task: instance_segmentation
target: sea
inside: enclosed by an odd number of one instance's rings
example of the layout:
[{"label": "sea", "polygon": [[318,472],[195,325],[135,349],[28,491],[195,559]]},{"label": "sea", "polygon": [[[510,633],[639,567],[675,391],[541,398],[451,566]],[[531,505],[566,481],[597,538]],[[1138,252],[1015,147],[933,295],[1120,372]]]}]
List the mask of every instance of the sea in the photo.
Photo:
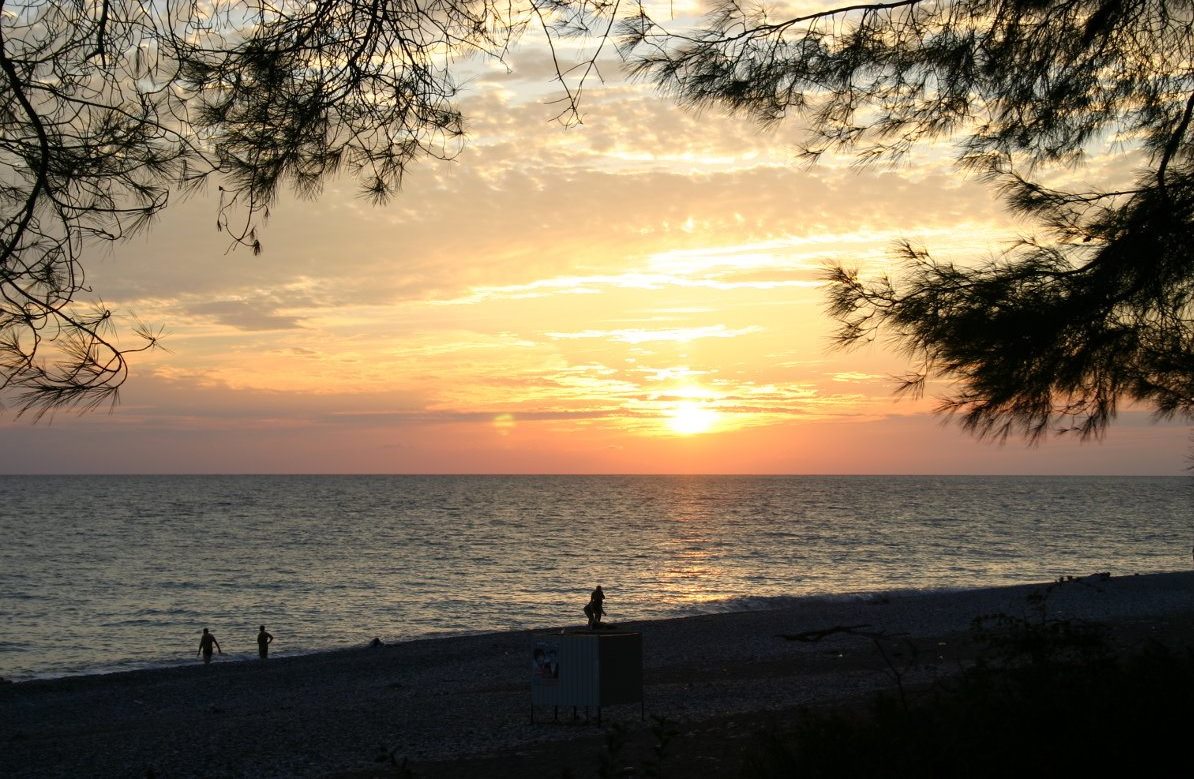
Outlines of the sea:
[{"label": "sea", "polygon": [[275,636],[272,655],[280,656],[457,634],[580,626],[591,589],[603,585],[609,622],[788,606],[806,598],[866,598],[902,591],[970,589],[1108,572],[1114,575],[1189,570],[1194,539],[1194,477],[590,476],[295,476],[0,476],[0,678],[22,680],[195,663],[202,627],[216,634],[226,661],[253,658],[260,624]]}]

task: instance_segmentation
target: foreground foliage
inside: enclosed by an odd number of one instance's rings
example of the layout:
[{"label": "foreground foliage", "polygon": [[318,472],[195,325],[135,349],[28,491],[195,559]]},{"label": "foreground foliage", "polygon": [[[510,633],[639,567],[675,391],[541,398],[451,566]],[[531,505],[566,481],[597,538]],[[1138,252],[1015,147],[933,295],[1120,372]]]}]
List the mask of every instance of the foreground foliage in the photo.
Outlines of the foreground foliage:
[{"label": "foreground foliage", "polygon": [[[500,60],[529,28],[545,33],[561,92],[561,121],[576,118],[582,88],[607,40],[615,38],[631,69],[687,105],[725,105],[767,123],[799,114],[810,126],[809,157],[844,149],[866,162],[896,161],[919,143],[954,140],[961,165],[1000,186],[1010,208],[1035,220],[1043,230],[993,263],[958,265],[936,261],[925,249],[903,246],[904,276],[867,281],[845,267],[832,270],[830,312],[840,322],[839,341],[847,346],[888,334],[917,364],[904,388],[917,393],[931,376],[956,383],[942,407],[980,436],[1038,438],[1054,427],[1098,436],[1125,400],[1146,404],[1163,417],[1194,417],[1194,75],[1194,6],[1168,0],[912,0],[843,6],[778,17],[758,5],[720,0],[696,30],[672,30],[634,0],[450,0],[374,2],[363,0],[216,0],[212,2],[0,0],[0,399],[35,414],[111,401],[127,376],[127,354],[156,344],[158,331],[134,324],[134,346],[121,345],[105,305],[86,305],[85,250],[142,231],[176,194],[215,184],[221,193],[217,224],[236,244],[260,251],[257,229],[283,186],[311,195],[337,171],[354,175],[367,198],[385,203],[414,161],[455,156],[464,133],[454,74],[463,56]],[[1108,153],[1126,173],[1088,190],[1049,185],[1051,174],[1080,165],[1093,152]],[[555,44],[564,34],[590,37],[589,58],[574,66],[554,60]]]},{"label": "foreground foliage", "polygon": [[[132,345],[122,345],[112,310],[81,298],[92,291],[86,282],[85,252],[144,231],[174,196],[213,184],[220,196],[217,225],[237,245],[261,251],[257,228],[283,187],[311,196],[336,172],[354,176],[366,198],[383,203],[397,191],[409,166],[421,159],[446,159],[458,153],[463,132],[453,68],[462,58],[477,55],[500,61],[528,27],[536,26],[553,36],[604,3],[579,0],[558,5],[467,0],[372,2],[365,0],[223,0],[58,2],[54,0],[0,0],[0,400],[37,415],[71,406],[90,408],[113,400],[128,374],[127,355],[154,346],[160,332],[134,323]],[[575,115],[583,74],[561,74],[563,122]]]},{"label": "foreground foliage", "polygon": [[1194,647],[1176,651],[1158,644],[1123,656],[1114,652],[1101,631],[1090,625],[1050,619],[1035,621],[999,616],[976,623],[976,636],[988,646],[978,663],[953,680],[919,696],[885,695],[866,714],[808,714],[794,732],[772,732],[762,738],[748,761],[747,777],[826,776],[917,777],[922,776],[1103,775],[1120,769],[1139,776],[1172,775],[1173,767],[1188,763],[1189,702],[1194,694]]},{"label": "foreground foliage", "polygon": [[[1035,440],[1054,427],[1092,437],[1103,431],[1123,400],[1142,402],[1163,417],[1194,417],[1194,136],[1194,6],[1162,0],[909,0],[851,5],[777,17],[761,7],[729,0],[721,2],[702,28],[679,37],[646,16],[627,20],[624,29],[639,72],[688,105],[724,105],[767,123],[798,115],[809,125],[809,158],[834,150],[854,153],[864,163],[897,161],[918,144],[944,139],[956,143],[959,165],[999,186],[1009,208],[1040,224],[1041,232],[992,262],[938,263],[925,248],[902,245],[903,276],[866,281],[847,267],[832,268],[830,314],[840,322],[839,343],[848,346],[886,335],[916,362],[903,390],[920,393],[930,376],[955,384],[941,406],[977,435],[1002,439],[1013,433]],[[1079,167],[1092,154],[1108,154],[1120,172],[1094,187],[1064,188],[1047,183]]]}]

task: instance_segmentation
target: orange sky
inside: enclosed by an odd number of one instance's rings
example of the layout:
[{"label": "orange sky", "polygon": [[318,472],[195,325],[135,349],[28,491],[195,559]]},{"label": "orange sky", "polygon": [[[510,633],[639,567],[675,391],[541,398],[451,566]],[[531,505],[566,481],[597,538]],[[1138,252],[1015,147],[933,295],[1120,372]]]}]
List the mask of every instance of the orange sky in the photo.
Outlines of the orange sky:
[{"label": "orange sky", "polygon": [[[332,181],[316,201],[282,200],[262,234],[265,253],[227,252],[227,238],[215,231],[215,193],[174,203],[147,238],[91,253],[87,279],[109,307],[166,327],[165,350],[137,357],[120,405],[110,414],[60,414],[47,424],[2,418],[0,472],[261,472],[1179,473],[1188,465],[1189,427],[1151,424],[1145,413],[1124,414],[1101,445],[1054,439],[1037,448],[977,443],[930,413],[935,401],[894,400],[891,378],[908,366],[884,344],[846,353],[831,351],[819,274],[824,263],[838,260],[874,273],[890,269],[888,251],[898,237],[920,242],[941,258],[983,260],[1032,226],[1010,222],[988,188],[957,173],[948,146],[927,148],[896,170],[855,170],[848,159],[826,159],[810,170],[794,161],[800,129],[793,123],[765,132],[744,120],[684,112],[640,86],[611,79],[587,92],[584,125],[566,130],[550,122],[546,62],[532,45],[503,69],[483,67],[462,101],[470,142],[455,162],[421,164],[394,203],[376,208],[355,197],[353,181]],[[1099,182],[1128,174],[1130,158],[1094,156],[1080,175]]]}]

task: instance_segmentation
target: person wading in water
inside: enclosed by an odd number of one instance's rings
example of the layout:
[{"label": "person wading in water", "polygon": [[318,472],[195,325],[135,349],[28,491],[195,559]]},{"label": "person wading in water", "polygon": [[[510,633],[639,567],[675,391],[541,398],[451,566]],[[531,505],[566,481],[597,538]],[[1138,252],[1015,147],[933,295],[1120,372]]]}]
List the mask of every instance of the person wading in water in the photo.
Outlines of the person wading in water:
[{"label": "person wading in water", "polygon": [[264,625],[261,625],[257,636],[257,640],[259,651],[259,658],[263,660],[268,659],[269,647],[274,638],[271,634],[267,632]]},{"label": "person wading in water", "polygon": [[207,664],[211,662],[213,652],[213,648],[222,655],[222,650],[214,635],[205,627],[202,634],[197,654],[202,654],[204,663]]}]

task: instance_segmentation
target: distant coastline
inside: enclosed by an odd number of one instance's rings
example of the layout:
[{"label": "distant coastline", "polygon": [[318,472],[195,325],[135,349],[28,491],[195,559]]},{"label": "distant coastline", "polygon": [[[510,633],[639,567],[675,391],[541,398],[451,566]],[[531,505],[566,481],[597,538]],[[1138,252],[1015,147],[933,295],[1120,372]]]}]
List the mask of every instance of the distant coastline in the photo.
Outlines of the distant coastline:
[{"label": "distant coastline", "polygon": [[847,473],[825,472],[792,473],[772,472],[748,473],[722,472],[696,473],[614,472],[590,473],[548,472],[518,473],[496,471],[488,472],[355,472],[351,473],[319,472],[220,472],[216,471],[174,472],[53,472],[49,471],[0,473],[0,478],[17,477],[52,478],[272,478],[429,478],[433,479],[474,478],[558,478],[562,479],[585,478],[601,479],[612,478],[665,478],[789,479],[795,478],[864,479],[881,478],[904,479],[969,479],[973,478],[1008,479],[1039,478],[1066,479],[1102,479],[1163,478],[1194,479],[1194,475],[1182,470],[1153,473],[1085,472],[1013,472],[999,473],[977,472],[941,473],[871,472]]}]

